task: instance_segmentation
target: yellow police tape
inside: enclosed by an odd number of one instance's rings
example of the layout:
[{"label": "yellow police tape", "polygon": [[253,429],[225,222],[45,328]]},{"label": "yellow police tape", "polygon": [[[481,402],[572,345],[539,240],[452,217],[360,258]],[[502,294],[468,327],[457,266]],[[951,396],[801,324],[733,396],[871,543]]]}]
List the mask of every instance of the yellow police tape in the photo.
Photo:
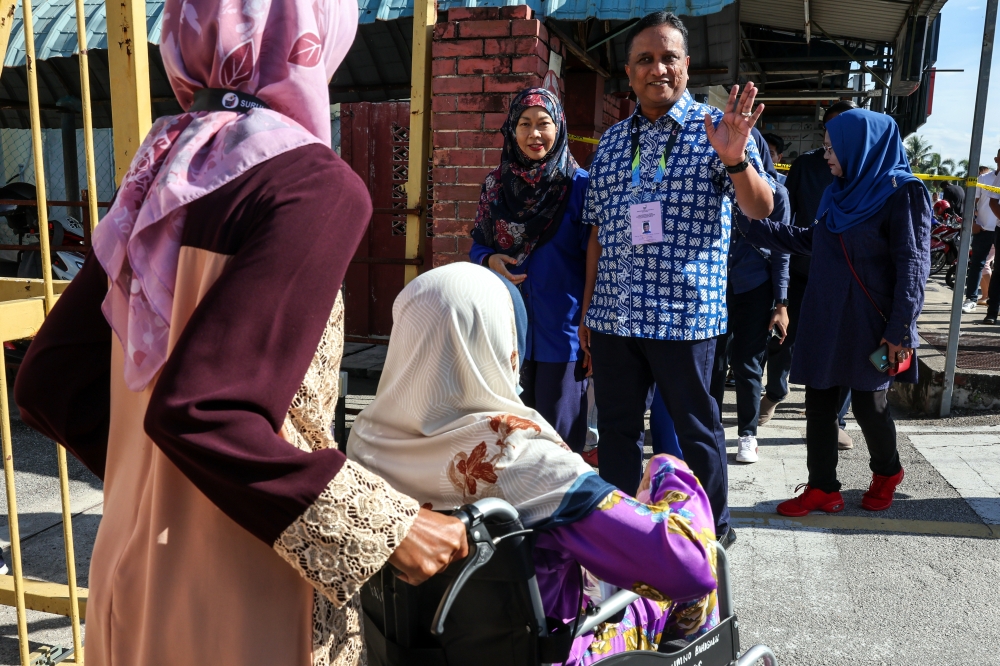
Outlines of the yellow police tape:
[{"label": "yellow police tape", "polygon": [[[1000,187],[986,185],[979,183],[976,179],[957,176],[934,175],[928,174],[913,174],[918,178],[925,181],[964,181],[964,186],[969,187],[975,186],[990,192],[1000,193]],[[568,136],[569,140],[591,144],[599,144],[599,139],[592,138],[569,134]],[[791,164],[778,163],[773,165],[777,170],[786,171],[790,169]]]}]

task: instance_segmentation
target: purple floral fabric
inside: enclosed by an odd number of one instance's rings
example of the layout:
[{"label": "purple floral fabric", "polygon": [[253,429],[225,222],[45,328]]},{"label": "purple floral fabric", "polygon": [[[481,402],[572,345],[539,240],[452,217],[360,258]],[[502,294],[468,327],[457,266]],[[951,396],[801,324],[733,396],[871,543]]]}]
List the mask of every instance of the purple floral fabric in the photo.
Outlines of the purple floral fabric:
[{"label": "purple floral fabric", "polygon": [[[579,167],[568,148],[568,130],[562,105],[553,93],[543,88],[529,88],[518,94],[511,102],[508,117],[501,130],[504,140],[500,165],[487,175],[482,187],[481,198],[472,236],[477,243],[492,248],[494,252],[512,256],[520,265],[534,248],[555,233],[568,200],[573,177]],[[516,142],[516,127],[522,113],[532,106],[543,107],[558,127],[555,143],[542,160],[532,160],[521,151]]]},{"label": "purple floral fabric", "polygon": [[681,461],[661,454],[650,461],[650,486],[633,498],[616,489],[586,518],[541,534],[535,548],[535,564],[546,612],[569,623],[576,617],[580,598],[580,566],[606,583],[639,593],[642,597],[631,605],[621,623],[599,625],[594,632],[575,640],[566,666],[585,666],[613,654],[631,650],[655,650],[660,642],[681,638],[692,640],[718,624],[716,565],[715,551],[709,543],[716,538],[709,500],[695,477]]}]

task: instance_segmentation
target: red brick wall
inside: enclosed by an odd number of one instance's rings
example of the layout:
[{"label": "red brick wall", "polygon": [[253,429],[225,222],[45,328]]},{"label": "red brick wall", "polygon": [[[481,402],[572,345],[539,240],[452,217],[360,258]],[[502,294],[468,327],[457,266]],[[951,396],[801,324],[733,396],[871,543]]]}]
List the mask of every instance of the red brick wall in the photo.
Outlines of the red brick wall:
[{"label": "red brick wall", "polygon": [[499,130],[505,120],[509,102],[517,92],[532,86],[540,86],[547,71],[550,47],[562,54],[562,46],[540,21],[532,18],[530,8],[524,5],[511,7],[456,8],[448,11],[446,21],[437,23],[434,29],[432,78],[433,181],[434,195],[433,214],[434,236],[431,240],[432,267],[467,259],[472,242],[469,234],[476,215],[482,182],[489,171],[498,165],[503,141]]}]

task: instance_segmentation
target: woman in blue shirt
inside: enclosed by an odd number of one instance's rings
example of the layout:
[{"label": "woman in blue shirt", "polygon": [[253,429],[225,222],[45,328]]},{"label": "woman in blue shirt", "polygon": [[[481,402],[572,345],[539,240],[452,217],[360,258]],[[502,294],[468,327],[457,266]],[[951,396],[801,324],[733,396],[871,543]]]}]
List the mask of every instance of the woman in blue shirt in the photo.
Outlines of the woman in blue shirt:
[{"label": "woman in blue shirt", "polygon": [[798,518],[814,510],[837,512],[845,508],[836,471],[838,460],[838,416],[841,388],[851,388],[853,412],[869,448],[872,481],[860,504],[869,511],[888,510],[904,474],[896,444],[896,429],[887,404],[887,391],[894,380],[916,382],[914,351],[918,344],[916,321],[922,306],[928,273],[931,209],[927,191],[910,169],[896,124],[892,117],[857,108],[840,114],[826,124],[825,157],[835,178],[820,200],[816,224],[806,229],[766,221],[735,219],[750,241],[776,251],[813,256],[791,365],[791,381],[806,385],[807,459],[808,480],[801,495],[777,505],[777,513]]},{"label": "woman in blue shirt", "polygon": [[586,440],[587,384],[576,369],[580,349],[577,334],[584,283],[586,252],[590,229],[581,223],[583,201],[589,180],[587,172],[579,167],[568,148],[568,131],[562,106],[553,93],[540,87],[521,91],[511,103],[508,118],[501,131],[505,139],[500,164],[484,180],[469,259],[500,274],[519,287],[527,310],[529,326],[521,373],[522,400],[548,420],[573,451],[582,452]]}]

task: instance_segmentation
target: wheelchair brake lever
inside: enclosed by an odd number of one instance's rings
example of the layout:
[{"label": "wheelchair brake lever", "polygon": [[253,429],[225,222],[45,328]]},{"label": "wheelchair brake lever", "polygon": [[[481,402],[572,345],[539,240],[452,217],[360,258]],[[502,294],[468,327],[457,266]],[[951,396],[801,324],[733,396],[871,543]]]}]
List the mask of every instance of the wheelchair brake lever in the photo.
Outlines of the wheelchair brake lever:
[{"label": "wheelchair brake lever", "polygon": [[431,624],[431,633],[435,636],[441,636],[444,632],[444,623],[453,604],[464,585],[473,574],[490,560],[496,551],[496,547],[491,536],[483,523],[484,515],[475,505],[465,505],[454,515],[466,525],[467,536],[469,543],[469,554],[462,564],[462,569],[445,591],[439,604]]}]

